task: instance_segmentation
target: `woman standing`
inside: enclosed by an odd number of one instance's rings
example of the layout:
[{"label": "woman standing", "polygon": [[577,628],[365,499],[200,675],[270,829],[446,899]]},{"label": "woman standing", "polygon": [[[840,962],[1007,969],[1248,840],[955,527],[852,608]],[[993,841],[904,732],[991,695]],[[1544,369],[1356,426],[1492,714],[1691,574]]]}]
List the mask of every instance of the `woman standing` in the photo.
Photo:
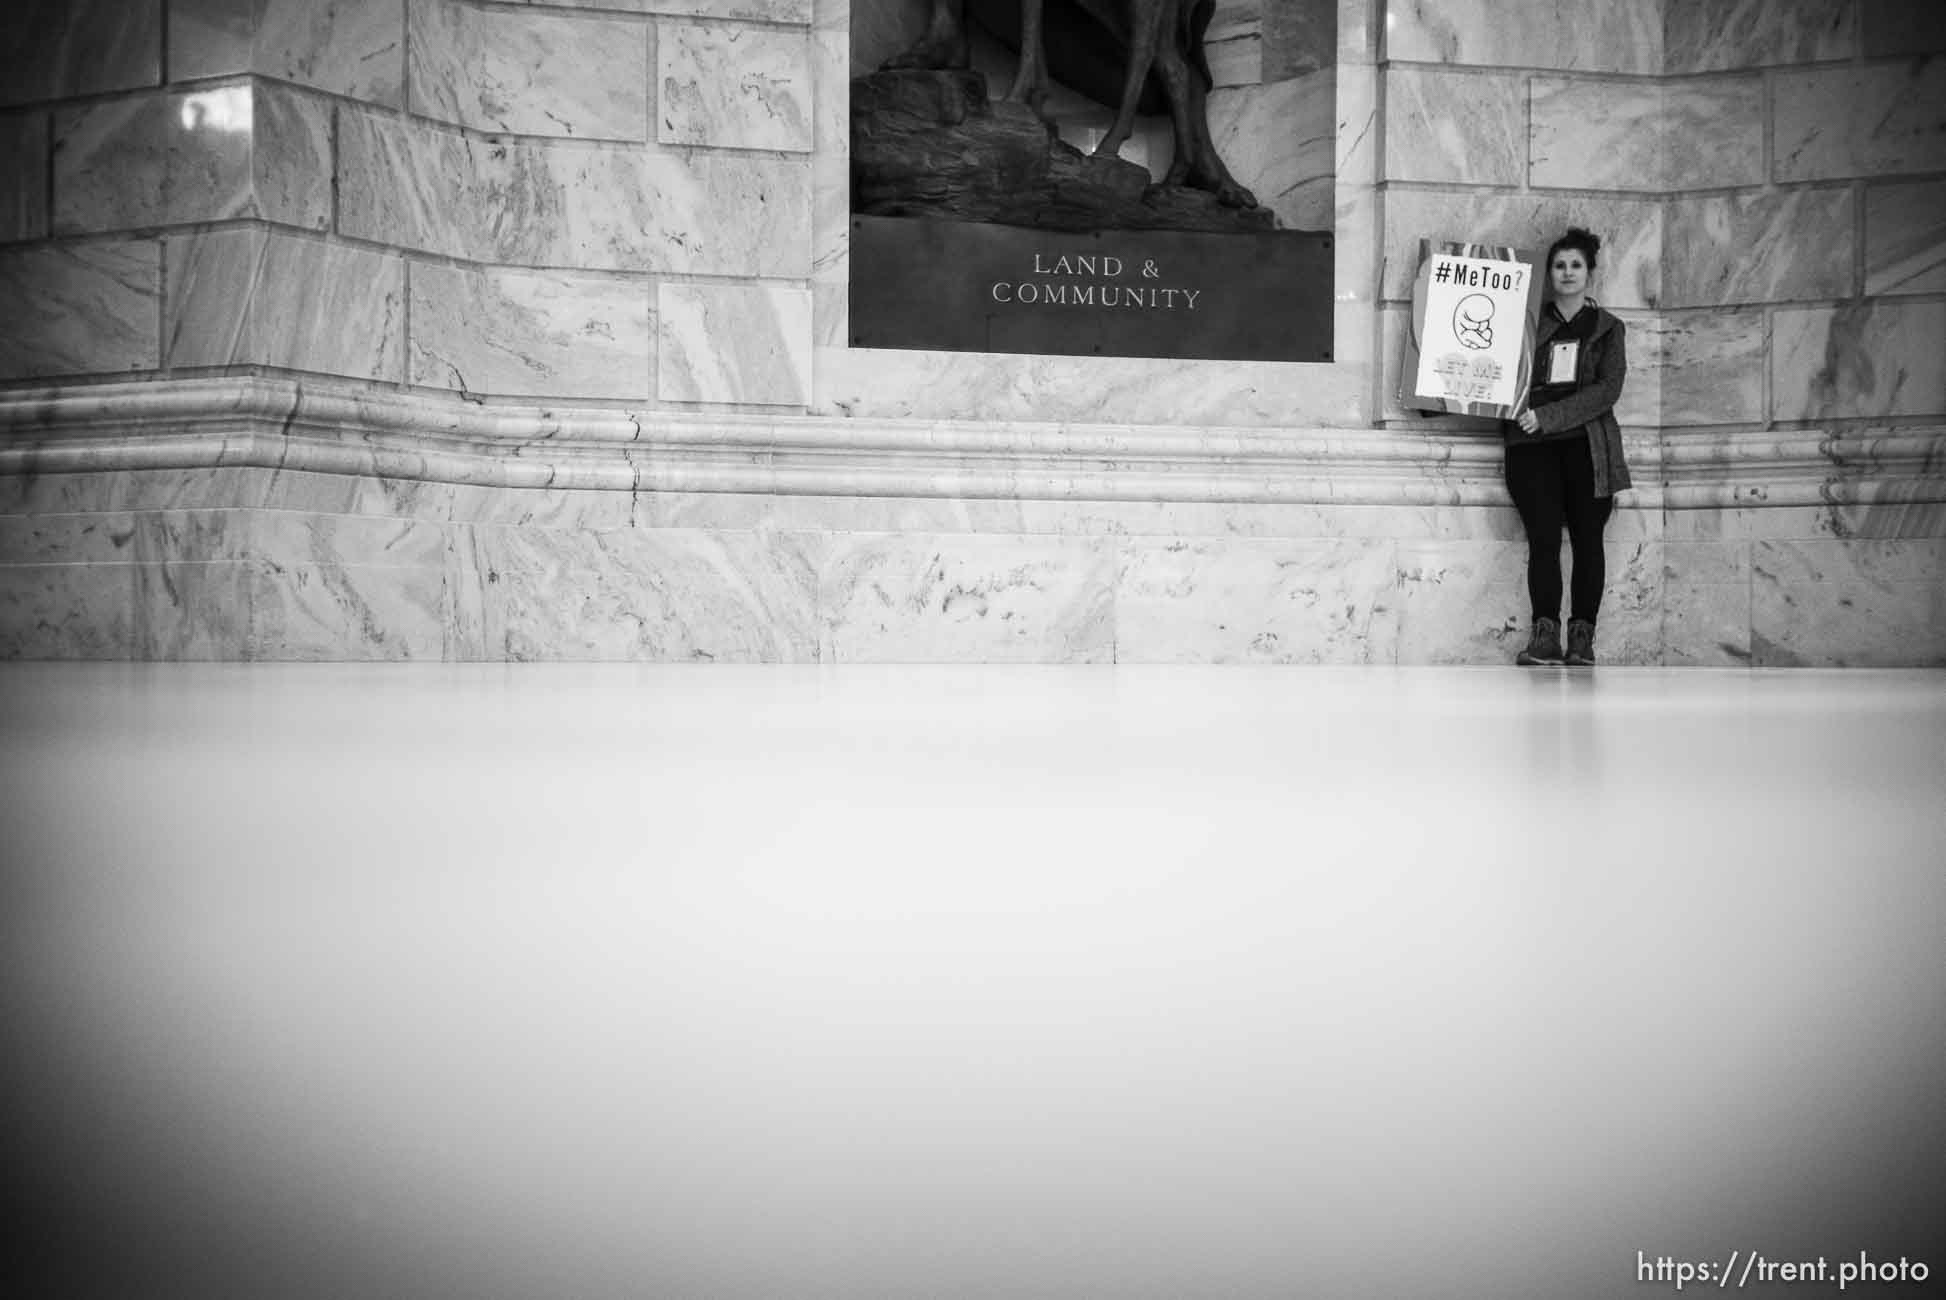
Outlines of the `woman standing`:
[{"label": "woman standing", "polygon": [[[1627,373],[1624,324],[1587,296],[1602,241],[1586,230],[1575,226],[1549,248],[1546,261],[1552,297],[1540,316],[1526,409],[1504,425],[1506,478],[1529,544],[1527,580],[1534,624],[1529,645],[1517,655],[1517,663],[1593,666],[1595,628],[1606,576],[1602,536],[1614,506],[1614,494],[1632,486],[1623,453],[1619,426],[1613,413]],[[1559,621],[1563,588],[1559,541],[1565,525],[1570,542],[1572,567],[1569,618],[1564,652]]]}]

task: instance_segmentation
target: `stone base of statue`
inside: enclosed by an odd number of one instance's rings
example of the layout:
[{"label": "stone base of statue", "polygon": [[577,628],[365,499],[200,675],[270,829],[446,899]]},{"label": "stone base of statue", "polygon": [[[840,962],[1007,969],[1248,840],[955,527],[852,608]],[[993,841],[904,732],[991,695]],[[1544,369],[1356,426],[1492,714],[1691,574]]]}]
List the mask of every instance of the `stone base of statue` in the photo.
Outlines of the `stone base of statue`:
[{"label": "stone base of statue", "polygon": [[1145,168],[1118,158],[1089,156],[1063,140],[1027,105],[989,101],[985,76],[970,70],[890,70],[855,79],[851,85],[851,194],[855,215],[931,217],[1059,231],[1138,230],[1259,233],[1276,229],[1276,217],[1266,208],[1240,209],[1223,205],[1214,194],[1194,188],[1156,184]]}]

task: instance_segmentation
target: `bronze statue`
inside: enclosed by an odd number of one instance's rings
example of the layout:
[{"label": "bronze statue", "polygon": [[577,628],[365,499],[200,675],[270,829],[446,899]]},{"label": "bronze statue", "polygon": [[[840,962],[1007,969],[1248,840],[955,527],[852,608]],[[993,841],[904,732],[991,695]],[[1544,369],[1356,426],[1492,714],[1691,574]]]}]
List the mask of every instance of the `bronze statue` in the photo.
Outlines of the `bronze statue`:
[{"label": "bronze statue", "polygon": [[[1004,40],[1018,31],[1019,61],[1007,99],[1039,110],[1044,102],[1050,67],[1076,90],[1117,111],[1112,127],[1095,150],[1096,157],[1116,157],[1129,136],[1137,112],[1166,107],[1172,121],[1176,155],[1161,184],[1207,191],[1229,208],[1256,208],[1256,197],[1232,177],[1217,151],[1208,126],[1207,95],[1213,83],[1203,45],[1216,0],[933,0],[926,32],[912,48],[886,61],[885,68],[959,69],[969,67],[970,51],[965,26],[968,7]],[[1113,55],[1119,64],[1119,78],[1104,76],[1103,55]]]}]

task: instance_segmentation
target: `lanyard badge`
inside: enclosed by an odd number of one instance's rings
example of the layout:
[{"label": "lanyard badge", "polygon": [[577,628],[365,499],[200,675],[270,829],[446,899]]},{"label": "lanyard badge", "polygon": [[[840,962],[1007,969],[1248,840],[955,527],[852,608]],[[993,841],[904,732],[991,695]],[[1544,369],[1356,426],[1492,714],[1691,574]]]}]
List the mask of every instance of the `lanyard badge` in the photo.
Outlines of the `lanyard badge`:
[{"label": "lanyard badge", "polygon": [[1575,382],[1579,351],[1579,340],[1569,340],[1551,343],[1547,376],[1544,382],[1550,385]]}]

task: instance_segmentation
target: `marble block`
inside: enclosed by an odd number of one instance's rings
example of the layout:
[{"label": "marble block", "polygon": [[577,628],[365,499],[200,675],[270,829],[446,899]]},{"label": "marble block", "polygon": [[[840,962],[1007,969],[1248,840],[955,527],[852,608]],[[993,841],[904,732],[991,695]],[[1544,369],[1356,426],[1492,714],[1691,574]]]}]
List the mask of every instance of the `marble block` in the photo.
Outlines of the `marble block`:
[{"label": "marble block", "polygon": [[1736,195],[1676,198],[1668,202],[1664,232],[1664,307],[1709,307],[1851,296],[1855,281],[1854,201],[1848,188],[1815,188]]},{"label": "marble block", "polygon": [[0,378],[109,374],[156,369],[160,363],[159,325],[161,292],[160,245],[155,239],[46,245],[0,250],[0,298],[8,307],[0,317]]},{"label": "marble block", "polygon": [[1812,665],[1853,667],[1946,666],[1946,601],[1938,575],[1946,571],[1946,541],[1762,540],[1752,543],[1751,628],[1753,665],[1761,668]]},{"label": "marble block", "polygon": [[1143,537],[1122,541],[1115,593],[1115,662],[1368,664],[1394,661],[1398,618],[1396,549],[1389,539],[1313,540],[1172,539]]},{"label": "marble block", "polygon": [[134,566],[126,564],[60,563],[49,564],[11,563],[0,554],[0,660],[124,660],[134,657],[137,645],[134,599]]},{"label": "marble block", "polygon": [[1909,56],[1914,54],[1946,52],[1946,14],[1934,0],[1860,0],[1863,52],[1868,58]]},{"label": "marble block", "polygon": [[1773,316],[1771,365],[1772,419],[1784,420],[1932,415],[1946,414],[1946,311],[1946,301],[1908,302],[1885,300],[1851,306],[1779,310]]},{"label": "marble block", "polygon": [[339,230],[349,236],[467,260],[517,266],[804,278],[811,272],[810,160],[673,151],[665,153],[596,144],[483,141],[437,126],[346,108],[339,115]]},{"label": "marble block", "polygon": [[1108,663],[1115,657],[1114,589],[1116,564],[1113,542],[1096,538],[888,535],[853,534],[835,537],[819,582],[820,657],[827,662],[943,662]]},{"label": "marble block", "polygon": [[1379,76],[1375,67],[1341,65],[1335,70],[1337,141],[1333,167],[1334,323],[1333,362],[1369,368],[1374,360],[1374,310],[1380,296],[1378,165],[1377,101]]},{"label": "marble block", "polygon": [[661,15],[690,18],[717,18],[803,25],[811,23],[813,0],[511,0],[515,3],[574,9]]},{"label": "marble block", "polygon": [[[1536,76],[1531,82],[1527,152],[1527,180],[1534,187],[1619,190],[1641,193],[1665,188],[1665,138],[1662,126],[1663,90],[1656,82],[1622,82]],[[1756,120],[1759,163],[1761,167],[1761,120]]]},{"label": "marble block", "polygon": [[486,9],[452,0],[415,0],[410,11],[410,82],[413,113],[488,132],[544,136],[645,141],[648,137],[648,38],[646,25],[635,19],[600,19],[504,9]]},{"label": "marble block", "polygon": [[395,0],[210,0],[167,0],[169,71],[173,81],[253,73],[388,107],[403,107],[405,5]]},{"label": "marble block", "polygon": [[58,234],[97,232],[248,217],[323,230],[331,220],[331,108],[322,100],[267,83],[243,83],[106,101],[55,112],[53,230]]},{"label": "marble block", "polygon": [[169,301],[165,326],[169,365],[176,367],[261,365],[395,383],[404,377],[405,283],[401,257],[262,228],[217,230],[168,238]]},{"label": "marble block", "polygon": [[258,562],[237,566],[250,615],[243,658],[268,661],[438,661],[454,658],[450,622],[445,566],[369,566],[347,565],[276,567]]},{"label": "marble block", "polygon": [[517,660],[593,659],[674,662],[808,662],[818,660],[817,577],[825,539],[774,533],[711,533],[681,529],[623,529],[597,532],[475,527],[458,534],[452,563],[454,637],[462,657]]},{"label": "marble block", "polygon": [[48,191],[49,119],[44,112],[0,114],[0,243],[44,238],[48,232]]},{"label": "marble block", "polygon": [[1765,85],[1761,76],[1738,76],[1663,82],[1661,129],[1663,150],[1662,186],[1668,190],[1703,189],[1764,184]]},{"label": "marble block", "polygon": [[1866,190],[1864,229],[1865,251],[1865,293],[1869,296],[1946,292],[1946,181],[1935,180],[1926,182],[1874,184]]},{"label": "marble block", "polygon": [[645,282],[555,273],[413,264],[410,269],[411,323],[409,383],[475,395],[647,399],[653,350],[649,287]]},{"label": "marble block", "polygon": [[656,396],[665,401],[806,406],[811,399],[812,299],[809,290],[770,285],[663,284],[658,287]]},{"label": "marble block", "polygon": [[1660,7],[1635,0],[1592,0],[1565,6],[1553,0],[1407,0],[1386,6],[1384,56],[1393,61],[1525,67],[1550,70],[1656,74],[1663,72],[1663,36]]},{"label": "marble block", "polygon": [[1765,418],[1764,395],[1768,355],[1766,319],[1762,308],[1743,311],[1685,312],[1666,315],[1659,324],[1662,376],[1660,423],[1663,427],[1758,422]]},{"label": "marble block", "polygon": [[1778,74],[1774,86],[1773,180],[1785,182],[1946,171],[1946,57],[1934,56],[1906,62],[1804,70]]},{"label": "marble block", "polygon": [[161,79],[163,13],[160,4],[122,0],[13,0],[6,21],[6,49],[0,56],[0,105],[36,102],[158,85]]},{"label": "marble block", "polygon": [[366,661],[371,660],[438,660],[448,656],[444,566],[289,565],[258,558],[235,562],[158,562],[123,566],[133,579],[133,642],[126,657],[144,660]]},{"label": "marble block", "polygon": [[1508,244],[1542,257],[1548,245],[1571,225],[1588,226],[1605,241],[1591,292],[1607,307],[1632,309],[1657,307],[1663,294],[1663,204],[1658,200],[1476,193],[1388,187],[1384,207],[1384,256],[1382,296],[1390,301],[1409,301],[1419,262],[1419,241],[1423,238]]},{"label": "marble block", "polygon": [[1385,164],[1388,181],[1454,182],[1482,186],[1520,186],[1527,167],[1525,79],[1519,76],[1394,66],[1385,73]]},{"label": "marble block", "polygon": [[1665,6],[1664,23],[1667,63],[1661,72],[1680,74],[1849,59],[1856,51],[1857,35],[1854,0],[1678,0]]},{"label": "marble block", "polygon": [[[1663,595],[1662,662],[1670,666],[1717,668],[1748,667],[1752,665],[1751,584],[1747,576],[1743,580],[1715,583],[1670,580]],[[1737,552],[1748,550],[1738,545]]]},{"label": "marble block", "polygon": [[826,31],[822,26],[813,33],[814,132],[813,177],[813,281],[815,340],[817,347],[843,347],[848,339],[850,179],[850,125],[848,95],[837,88],[845,86],[850,44],[846,31]]},{"label": "marble block", "polygon": [[1332,231],[1335,223],[1334,171],[1338,139],[1338,99],[1335,73],[1328,70],[1266,85],[1215,91],[1208,98],[1209,126],[1219,155],[1237,176],[1250,178],[1248,183],[1258,201],[1276,214],[1283,229]]},{"label": "marble block", "polygon": [[1524,582],[1526,547],[1523,540],[1500,541],[1410,540],[1398,544],[1395,603],[1398,610],[1397,662],[1434,664],[1507,663],[1526,642],[1529,622]]},{"label": "marble block", "polygon": [[811,44],[805,33],[748,27],[664,24],[657,40],[657,139],[663,143],[807,153],[813,146]]}]

